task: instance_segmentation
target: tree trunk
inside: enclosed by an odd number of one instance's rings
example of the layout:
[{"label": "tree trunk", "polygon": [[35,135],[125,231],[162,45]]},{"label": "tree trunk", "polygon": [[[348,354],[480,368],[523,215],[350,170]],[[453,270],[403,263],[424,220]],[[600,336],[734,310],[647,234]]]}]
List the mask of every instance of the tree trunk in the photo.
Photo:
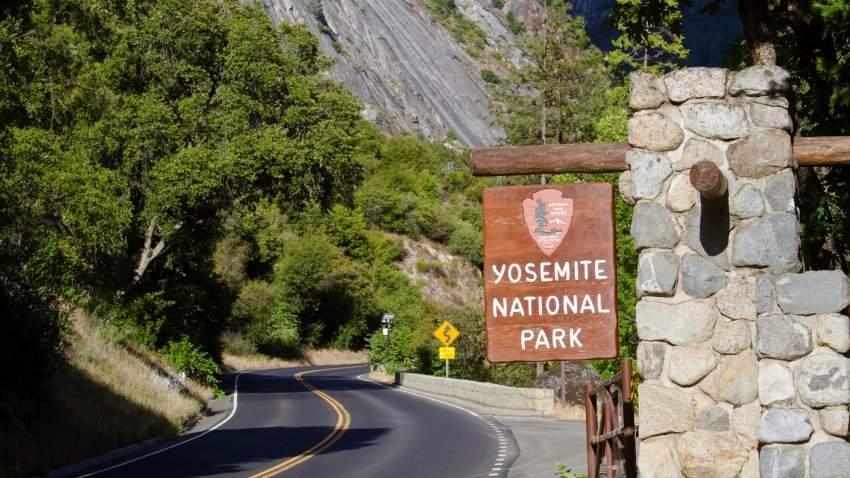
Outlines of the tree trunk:
[{"label": "tree trunk", "polygon": [[[134,272],[134,275],[130,283],[117,293],[118,296],[123,296],[129,293],[140,281],[152,261],[162,254],[166,248],[165,240],[160,240],[156,245],[152,247],[153,243],[153,237],[156,230],[156,219],[151,219],[150,223],[145,235],[143,250],[140,256],[138,264]],[[174,229],[179,229],[182,224],[177,224]]]},{"label": "tree trunk", "polygon": [[767,21],[768,15],[767,0],[739,0],[739,12],[743,26],[749,49],[755,65],[776,65],[776,53],[772,38],[771,31]]}]

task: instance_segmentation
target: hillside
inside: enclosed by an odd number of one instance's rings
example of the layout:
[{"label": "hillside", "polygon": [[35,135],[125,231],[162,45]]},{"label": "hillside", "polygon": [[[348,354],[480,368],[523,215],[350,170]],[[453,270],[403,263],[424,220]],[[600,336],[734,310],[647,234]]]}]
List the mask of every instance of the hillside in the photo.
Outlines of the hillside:
[{"label": "hillside", "polygon": [[[323,53],[335,61],[330,74],[347,85],[366,105],[364,116],[390,134],[408,133],[438,140],[455,138],[462,147],[494,146],[504,141],[504,131],[496,125],[489,107],[491,96],[481,75],[482,70],[502,71],[523,64],[522,55],[513,47],[514,39],[505,15],[510,11],[519,22],[528,22],[537,9],[537,0],[507,0],[502,9],[494,8],[492,0],[454,0],[457,13],[470,23],[459,28],[477,28],[486,37],[471,45],[467,36],[457,30],[447,31],[442,22],[429,11],[426,0],[336,1],[304,0],[262,0],[263,6],[275,23],[290,22],[306,24],[319,38]],[[742,34],[737,12],[727,1],[722,4],[717,15],[710,16],[700,13],[710,0],[698,0],[683,12],[685,45],[692,52],[685,63],[690,66],[720,66],[731,43]],[[572,2],[574,15],[585,19],[587,32],[594,44],[604,51],[611,50],[611,42],[618,34],[606,21],[615,0],[576,0]]]},{"label": "hillside", "polygon": [[[323,52],[335,61],[330,74],[345,83],[367,106],[365,116],[389,133],[409,132],[440,140],[451,133],[462,146],[474,147],[498,144],[503,138],[502,130],[492,125],[494,120],[489,110],[489,97],[480,73],[483,64],[470,56],[434,18],[421,0],[383,0],[379,2],[352,1],[319,3],[307,0],[263,0],[264,7],[276,24],[285,21],[306,24],[319,38]],[[464,11],[475,12],[475,19],[496,29],[501,24],[486,1],[471,0],[456,3],[469,5]],[[499,42],[498,35],[491,35],[490,43]]]}]

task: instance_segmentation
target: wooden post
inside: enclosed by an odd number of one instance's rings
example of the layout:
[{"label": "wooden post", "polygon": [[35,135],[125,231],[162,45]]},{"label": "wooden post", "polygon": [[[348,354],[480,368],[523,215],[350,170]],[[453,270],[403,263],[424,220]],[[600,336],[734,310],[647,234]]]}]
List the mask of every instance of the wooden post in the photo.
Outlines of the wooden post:
[{"label": "wooden post", "polygon": [[727,193],[727,180],[716,164],[710,161],[703,160],[697,163],[691,168],[689,176],[691,183],[697,191],[701,193],[703,197],[713,200],[722,198]]}]

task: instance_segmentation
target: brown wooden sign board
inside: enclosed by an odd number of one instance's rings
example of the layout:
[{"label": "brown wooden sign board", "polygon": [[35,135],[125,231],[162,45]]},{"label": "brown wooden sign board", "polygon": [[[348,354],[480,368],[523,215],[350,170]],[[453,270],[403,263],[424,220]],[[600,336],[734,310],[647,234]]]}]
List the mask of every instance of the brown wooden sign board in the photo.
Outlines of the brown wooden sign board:
[{"label": "brown wooden sign board", "polygon": [[490,362],[531,362],[617,358],[618,348],[613,201],[613,186],[607,183],[487,188],[483,194],[485,307],[486,311],[487,357]]}]

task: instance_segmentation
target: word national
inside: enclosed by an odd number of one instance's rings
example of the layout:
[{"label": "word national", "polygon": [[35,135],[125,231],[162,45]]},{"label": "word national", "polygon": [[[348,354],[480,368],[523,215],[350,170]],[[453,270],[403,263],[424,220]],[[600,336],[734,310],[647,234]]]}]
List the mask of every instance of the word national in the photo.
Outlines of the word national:
[{"label": "word national", "polygon": [[609,313],[610,309],[603,306],[602,294],[588,295],[590,294],[578,295],[571,295],[529,296],[508,298],[504,297],[493,298],[492,305],[493,318],[518,316],[523,317],[549,315],[557,315]]}]

